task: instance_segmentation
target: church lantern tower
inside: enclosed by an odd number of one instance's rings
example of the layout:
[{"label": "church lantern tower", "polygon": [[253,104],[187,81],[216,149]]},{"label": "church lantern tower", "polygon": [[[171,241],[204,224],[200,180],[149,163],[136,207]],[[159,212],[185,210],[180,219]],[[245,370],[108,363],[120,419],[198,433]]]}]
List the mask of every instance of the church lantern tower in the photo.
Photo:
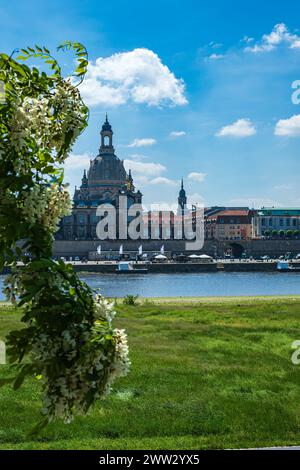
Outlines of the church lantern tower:
[{"label": "church lantern tower", "polygon": [[100,133],[101,137],[101,144],[99,153],[100,155],[105,153],[105,154],[109,153],[114,154],[113,139],[113,133],[112,128],[108,120],[107,113],[106,115],[106,119],[102,127],[102,129]]}]

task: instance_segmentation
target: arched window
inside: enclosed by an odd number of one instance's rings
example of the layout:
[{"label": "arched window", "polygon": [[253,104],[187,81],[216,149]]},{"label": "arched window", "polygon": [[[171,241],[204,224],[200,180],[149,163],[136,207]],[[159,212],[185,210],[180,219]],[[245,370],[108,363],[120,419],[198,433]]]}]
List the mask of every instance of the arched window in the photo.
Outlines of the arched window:
[{"label": "arched window", "polygon": [[110,145],[110,141],[109,136],[104,136],[104,146],[109,146]]}]

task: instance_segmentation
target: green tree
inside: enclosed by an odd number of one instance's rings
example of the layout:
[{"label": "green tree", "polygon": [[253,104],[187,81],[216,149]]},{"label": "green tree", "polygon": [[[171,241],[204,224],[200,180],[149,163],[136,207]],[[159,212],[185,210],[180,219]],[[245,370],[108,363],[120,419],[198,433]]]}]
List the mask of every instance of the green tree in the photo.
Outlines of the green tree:
[{"label": "green tree", "polygon": [[[46,48],[37,46],[21,50],[21,55],[17,58],[0,53],[0,80],[5,84],[5,99],[0,102],[0,272],[8,264],[12,270],[6,280],[6,293],[8,298],[22,308],[24,328],[10,333],[7,339],[7,350],[10,361],[17,366],[17,375],[12,379],[2,380],[2,384],[12,381],[15,389],[19,388],[27,375],[41,380],[43,387],[43,418],[35,430],[38,430],[54,418],[60,418],[69,423],[75,411],[86,412],[95,400],[109,392],[111,383],[119,376],[126,375],[129,365],[127,342],[124,331],[113,329],[112,322],[114,314],[113,306],[99,295],[95,296],[91,289],[77,277],[72,267],[61,261],[52,261],[52,245],[60,218],[70,212],[71,206],[70,197],[63,183],[63,164],[77,138],[88,124],[88,109],[82,101],[77,85],[82,81],[88,65],[88,56],[85,47],[78,43],[65,42],[58,50],[73,50],[76,56],[77,66],[72,79],[64,79],[58,63]],[[42,59],[45,65],[41,69],[29,67],[23,62],[31,59]]]}]

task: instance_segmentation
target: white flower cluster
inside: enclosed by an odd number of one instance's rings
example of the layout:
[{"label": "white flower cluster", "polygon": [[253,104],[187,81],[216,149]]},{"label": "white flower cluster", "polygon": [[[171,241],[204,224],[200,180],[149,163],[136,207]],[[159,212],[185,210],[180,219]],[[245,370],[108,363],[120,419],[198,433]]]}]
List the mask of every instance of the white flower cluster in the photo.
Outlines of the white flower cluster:
[{"label": "white flower cluster", "polygon": [[[54,95],[52,102],[53,109],[57,111],[59,118],[54,120],[53,126],[51,130],[51,134],[50,147],[56,149],[57,153],[65,143],[65,140],[67,133],[72,132],[72,138],[70,142],[70,147],[72,145],[80,133],[81,128],[84,120],[84,114],[83,107],[78,89],[72,85],[69,80],[64,80],[59,83],[54,91]],[[64,154],[61,159],[61,163],[68,156]]]},{"label": "white flower cluster", "polygon": [[131,364],[129,357],[129,350],[127,340],[127,336],[124,329],[114,329],[115,349],[114,359],[109,368],[108,378],[105,390],[106,395],[111,391],[111,386],[115,380],[119,377],[123,377],[127,375],[129,371]]},{"label": "white flower cluster", "polygon": [[55,183],[48,186],[35,185],[29,192],[23,192],[23,203],[22,212],[26,221],[31,224],[40,224],[46,227],[49,231],[54,232],[57,230],[58,223],[63,216],[70,214],[72,206],[69,193],[65,188]]},{"label": "white flower cluster", "polygon": [[49,99],[45,98],[38,99],[29,97],[25,97],[22,103],[18,101],[14,104],[14,111],[11,125],[10,134],[11,142],[18,152],[26,145],[26,139],[34,135],[40,146],[51,128],[51,119],[49,115]]},{"label": "white flower cluster", "polygon": [[[63,331],[58,338],[42,332],[33,342],[33,353],[38,362],[48,365],[59,357],[61,363],[67,364],[55,378],[47,373],[47,366],[42,372],[42,379],[45,391],[43,412],[50,421],[56,418],[62,418],[66,424],[72,421],[75,410],[80,413],[84,412],[89,406],[88,400],[105,397],[110,392],[113,382],[119,377],[127,375],[130,365],[127,337],[124,330],[112,329],[109,320],[102,322],[98,320],[92,330],[82,324]],[[99,304],[101,304],[101,318],[112,318],[112,305],[98,296],[95,305],[97,310],[100,309]]]},{"label": "white flower cluster", "polygon": [[[26,139],[33,138],[40,148],[60,154],[55,157],[59,163],[63,163],[67,156],[70,149],[81,131],[85,118],[85,114],[86,110],[82,103],[79,92],[68,80],[61,80],[54,90],[51,96],[38,98],[26,97],[22,100],[14,103],[13,115],[11,120],[10,133],[10,139],[14,147],[19,153],[18,158],[14,163],[16,171],[22,172],[26,167],[26,162],[23,158],[22,151],[26,145]],[[66,147],[66,139],[68,140]]]},{"label": "white flower cluster", "polygon": [[107,320],[110,326],[112,323],[112,321],[116,314],[115,310],[114,309],[114,304],[106,299],[101,295],[97,294],[94,301],[95,307],[95,317],[98,318],[103,318]]}]

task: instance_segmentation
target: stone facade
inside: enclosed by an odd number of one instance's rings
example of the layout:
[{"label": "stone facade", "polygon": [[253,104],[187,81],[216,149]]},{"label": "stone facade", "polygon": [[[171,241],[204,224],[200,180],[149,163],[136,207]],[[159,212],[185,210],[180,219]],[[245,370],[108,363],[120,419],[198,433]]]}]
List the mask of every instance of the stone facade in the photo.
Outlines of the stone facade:
[{"label": "stone facade", "polygon": [[245,209],[237,208],[230,208],[232,209],[221,210],[207,216],[205,220],[205,239],[214,239],[219,241],[232,240],[247,240],[252,238],[252,221],[255,211],[244,208]]},{"label": "stone facade", "polygon": [[300,209],[296,208],[263,208],[257,212],[257,213],[253,219],[253,238],[270,237],[284,236],[295,237],[293,236],[299,237],[300,233]]}]

